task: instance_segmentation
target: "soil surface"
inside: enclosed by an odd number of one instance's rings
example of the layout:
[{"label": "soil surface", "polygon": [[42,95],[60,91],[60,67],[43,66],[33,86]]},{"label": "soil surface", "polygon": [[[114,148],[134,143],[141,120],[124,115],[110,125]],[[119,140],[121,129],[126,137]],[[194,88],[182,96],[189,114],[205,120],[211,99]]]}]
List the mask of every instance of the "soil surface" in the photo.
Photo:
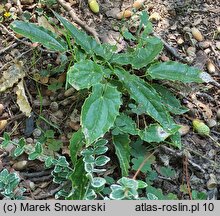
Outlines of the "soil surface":
[{"label": "soil surface", "polygon": [[[191,190],[208,193],[208,199],[219,199],[218,189],[220,181],[220,146],[215,142],[220,142],[220,29],[220,0],[147,0],[138,12],[147,11],[154,26],[154,33],[163,40],[165,48],[158,58],[162,61],[172,60],[188,64],[197,67],[206,72],[213,78],[214,82],[203,84],[182,84],[164,83],[181,101],[189,110],[186,114],[173,117],[177,123],[183,125],[182,150],[178,150],[167,145],[161,145],[155,155],[156,159],[154,169],[159,170],[160,166],[168,166],[174,169],[177,174],[174,179],[159,177],[154,183],[154,187],[161,188],[164,193],[175,193],[179,199],[190,199],[190,195],[179,186],[190,184]],[[8,27],[14,19],[26,19],[34,23],[45,22],[38,18],[43,14],[48,16],[51,22],[58,24],[48,7],[36,0],[20,0],[20,5],[9,0],[0,3],[0,52],[0,89],[7,78],[3,73],[10,73],[10,76],[15,76],[14,85],[0,92],[0,102],[4,107],[0,114],[0,120],[7,120],[7,126],[0,128],[0,136],[2,137],[4,132],[11,132],[11,138],[15,141],[24,136],[27,143],[33,146],[41,135],[39,128],[46,130],[52,129],[56,131],[55,138],[62,143],[62,148],[57,152],[69,158],[69,140],[72,134],[80,128],[80,109],[84,100],[85,96],[78,93],[72,88],[65,90],[66,67],[62,65],[62,56],[56,53],[48,52],[37,44],[33,44],[17,35]],[[81,0],[77,1],[69,0],[71,6],[77,17],[96,32],[101,42],[117,45],[118,52],[123,52],[127,47],[129,43],[119,35],[123,28],[127,28],[133,35],[138,22],[134,17],[121,20],[117,19],[117,14],[124,9],[129,8],[133,1],[129,0],[119,1],[99,0],[100,11],[97,15],[90,11],[86,1]],[[22,178],[22,184],[28,189],[25,195],[27,199],[43,199],[54,195],[58,186],[52,182],[52,177],[49,170],[44,170],[44,163],[38,160],[32,161],[27,160],[28,155],[24,154],[15,159],[9,155],[14,146],[9,146],[6,150],[0,149],[0,171],[6,168],[11,171],[15,170]],[[20,111],[17,101],[18,84],[21,77],[17,77],[16,73],[21,73],[21,70],[25,70],[24,81],[24,88],[32,109],[32,114],[30,118],[26,118],[25,114]],[[194,118],[202,119],[211,129],[211,137],[202,137],[193,131],[192,122]],[[69,12],[58,4],[54,4],[51,8],[72,22]],[[196,40],[191,31],[193,27],[199,30],[203,37],[201,41]],[[111,164],[112,173],[119,171]],[[10,17],[3,15],[7,11],[11,13]],[[53,154],[53,150],[49,149],[48,153]],[[51,70],[51,74],[46,74],[47,70]],[[34,189],[29,185],[35,184]],[[23,165],[17,163],[23,161]],[[84,26],[76,25],[80,28]]]}]

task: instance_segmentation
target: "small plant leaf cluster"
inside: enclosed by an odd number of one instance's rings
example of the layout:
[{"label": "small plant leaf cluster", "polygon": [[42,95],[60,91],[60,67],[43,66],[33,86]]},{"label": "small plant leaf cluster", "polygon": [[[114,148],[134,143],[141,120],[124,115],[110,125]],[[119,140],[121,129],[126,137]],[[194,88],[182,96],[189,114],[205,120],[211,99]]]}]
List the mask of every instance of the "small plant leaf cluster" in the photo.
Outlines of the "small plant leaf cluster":
[{"label": "small plant leaf cluster", "polygon": [[[144,147],[144,142],[158,144],[167,141],[176,147],[181,148],[180,136],[178,131],[179,127],[172,118],[172,114],[182,114],[187,111],[167,88],[161,84],[155,84],[155,80],[164,80],[187,83],[192,82],[203,82],[200,70],[187,65],[171,61],[160,63],[157,58],[163,48],[162,42],[156,37],[151,34],[153,29],[146,11],[140,15],[140,24],[136,36],[126,31],[122,33],[126,40],[134,41],[135,46],[129,47],[124,53],[116,53],[116,47],[106,44],[100,44],[84,32],[79,30],[72,24],[55,12],[53,13],[63,26],[65,30],[66,41],[55,34],[43,28],[31,23],[20,21],[14,21],[10,26],[15,32],[23,35],[34,42],[39,42],[45,47],[51,50],[64,53],[71,53],[71,58],[67,73],[67,83],[79,91],[86,91],[88,95],[81,108],[80,129],[74,133],[70,141],[70,152],[73,169],[69,169],[69,164],[63,156],[55,159],[48,156],[44,158],[46,167],[54,166],[54,181],[59,183],[68,178],[72,181],[72,192],[68,194],[67,199],[94,199],[98,198],[113,199],[176,199],[175,195],[164,196],[160,190],[153,187],[152,182],[156,177],[151,167],[153,162],[152,158],[141,168],[141,172],[147,173],[148,178],[144,181],[129,178],[129,172],[139,168],[149,150]],[[107,155],[107,140],[102,138],[107,135],[112,138],[108,145],[113,144],[120,166],[121,178],[116,182],[109,183],[106,177],[102,177],[106,166],[110,159]],[[42,143],[38,142],[28,159],[36,159],[43,154]],[[20,155],[25,147],[25,142],[21,139],[16,147],[15,156]],[[160,173],[166,176],[174,175],[172,170],[161,168]],[[131,147],[133,138],[140,141]],[[139,119],[144,120],[144,125],[140,126]],[[110,191],[107,197],[103,191]],[[110,186],[107,190],[106,185]]]},{"label": "small plant leaf cluster", "polygon": [[24,188],[20,188],[18,187],[20,180],[18,174],[14,173],[9,173],[7,169],[3,169],[0,173],[0,191],[2,195],[8,199],[19,199],[17,200],[23,199],[23,193],[27,190]]}]

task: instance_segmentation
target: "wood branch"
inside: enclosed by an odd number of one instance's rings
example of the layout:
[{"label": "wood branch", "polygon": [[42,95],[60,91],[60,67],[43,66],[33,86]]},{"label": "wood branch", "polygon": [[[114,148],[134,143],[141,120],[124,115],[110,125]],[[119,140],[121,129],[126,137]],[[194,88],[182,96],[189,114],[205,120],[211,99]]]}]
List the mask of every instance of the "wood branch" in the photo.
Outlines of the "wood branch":
[{"label": "wood branch", "polygon": [[94,36],[95,40],[99,43],[100,43],[99,36],[98,38],[98,33],[92,28],[90,27],[77,17],[77,16],[72,8],[70,4],[63,0],[57,0],[58,3],[68,12],[75,23],[77,24],[89,33]]}]

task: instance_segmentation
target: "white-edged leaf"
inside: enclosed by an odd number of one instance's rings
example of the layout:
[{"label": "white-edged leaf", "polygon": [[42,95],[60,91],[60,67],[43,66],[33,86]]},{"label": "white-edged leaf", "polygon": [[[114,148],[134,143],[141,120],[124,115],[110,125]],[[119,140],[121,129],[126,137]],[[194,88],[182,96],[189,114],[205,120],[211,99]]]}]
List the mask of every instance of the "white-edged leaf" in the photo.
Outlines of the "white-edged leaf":
[{"label": "white-edged leaf", "polygon": [[98,177],[94,177],[92,180],[91,185],[95,188],[99,188],[105,185],[106,181],[104,178]]}]

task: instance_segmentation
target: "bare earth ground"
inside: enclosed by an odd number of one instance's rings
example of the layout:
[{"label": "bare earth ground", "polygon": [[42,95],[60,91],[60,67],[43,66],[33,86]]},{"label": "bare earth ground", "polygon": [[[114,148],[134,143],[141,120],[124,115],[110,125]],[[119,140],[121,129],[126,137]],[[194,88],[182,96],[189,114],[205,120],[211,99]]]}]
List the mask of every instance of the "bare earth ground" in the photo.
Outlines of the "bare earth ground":
[{"label": "bare earth ground", "polygon": [[[0,115],[0,119],[9,119],[6,128],[0,130],[0,136],[6,131],[13,131],[13,138],[17,139],[25,136],[27,143],[33,144],[38,136],[36,128],[36,116],[39,112],[39,88],[43,98],[43,104],[42,115],[60,128],[62,135],[57,135],[57,139],[62,141],[64,146],[60,153],[68,157],[68,140],[72,133],[79,128],[79,108],[82,102],[77,101],[77,106],[70,105],[77,100],[74,92],[67,95],[65,88],[65,71],[51,76],[45,81],[42,77],[38,77],[38,85],[35,85],[36,73],[48,68],[49,63],[52,67],[60,65],[60,58],[57,54],[35,49],[16,40],[10,35],[11,29],[5,30],[13,19],[8,18],[1,22],[0,31],[0,77],[12,65],[22,61],[26,69],[25,88],[34,113],[33,120],[34,124],[30,126],[26,118],[19,110],[16,100],[16,86],[0,93],[0,104],[4,104],[4,111]],[[183,147],[181,151],[168,147],[162,146],[156,156],[155,170],[161,165],[170,166],[177,172],[177,177],[173,179],[159,178],[155,181],[155,186],[162,189],[166,193],[171,192],[178,195],[179,199],[189,199],[188,195],[180,192],[180,187],[187,171],[190,184],[193,190],[206,192],[219,198],[218,190],[220,179],[220,148],[209,138],[200,136],[193,131],[191,119],[196,118],[202,119],[211,127],[211,136],[216,140],[220,140],[220,130],[219,113],[220,105],[219,86],[209,84],[177,85],[165,84],[174,92],[184,105],[190,109],[188,113],[175,117],[176,122],[186,126],[182,141]],[[208,72],[216,82],[220,84],[220,34],[216,35],[217,29],[220,25],[220,0],[147,0],[142,9],[148,11],[149,15],[157,13],[157,17],[153,19],[154,31],[159,36],[168,44],[159,57],[162,61],[172,60],[186,62]],[[128,24],[124,21],[115,18],[120,11],[132,4],[131,0],[118,1],[100,0],[100,12],[97,16],[91,12],[84,1],[70,1],[77,16],[97,32],[101,41],[107,43],[117,44],[119,52],[124,50],[128,44],[120,36],[120,32],[123,26],[129,26],[131,30],[134,25],[132,19],[127,20]],[[43,171],[43,163],[36,161],[29,161],[22,167],[17,167],[18,161],[27,161],[27,154],[15,160],[7,155],[12,149],[0,150],[0,171],[4,168],[11,170],[15,169],[23,179],[23,184],[27,186],[31,180],[35,185],[34,191],[26,194],[27,198],[36,199],[43,198],[57,187],[52,183],[50,173]],[[22,13],[30,14],[32,22],[38,22],[37,1],[22,1]],[[204,37],[203,42],[197,42],[189,32],[192,27],[199,29]],[[48,91],[46,87],[48,83],[60,83],[61,87],[58,91]],[[54,10],[71,20],[69,14],[60,6],[54,6]],[[53,112],[50,105],[53,101],[58,103],[59,109]],[[50,127],[41,120],[40,126],[46,130]],[[169,51],[169,47],[177,49],[177,56]],[[211,62],[216,70],[208,70],[207,66]],[[209,187],[210,179],[215,179],[215,186]],[[18,12],[19,6],[12,3],[9,9],[13,6]],[[50,11],[45,7],[45,11],[50,15]],[[4,4],[14,1],[3,1]],[[9,45],[12,49],[6,49]]]}]

